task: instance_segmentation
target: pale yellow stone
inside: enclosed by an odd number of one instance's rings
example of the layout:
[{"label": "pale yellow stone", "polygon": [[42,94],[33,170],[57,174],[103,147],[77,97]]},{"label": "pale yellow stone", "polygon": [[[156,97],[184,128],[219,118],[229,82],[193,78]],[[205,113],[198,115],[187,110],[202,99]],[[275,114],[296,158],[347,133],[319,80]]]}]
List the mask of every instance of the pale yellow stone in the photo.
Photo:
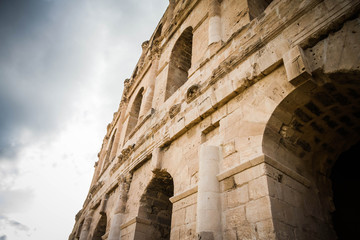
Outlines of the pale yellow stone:
[{"label": "pale yellow stone", "polygon": [[[253,0],[197,0],[191,1],[169,0],[169,6],[150,38],[142,44],[142,53],[131,76],[124,83],[124,90],[120,104],[109,124],[97,159],[88,160],[96,162],[95,169],[89,192],[79,213],[69,240],[86,240],[98,235],[110,240],[157,239],[189,239],[208,238],[216,240],[239,239],[310,239],[327,240],[336,238],[331,216],[335,209],[330,176],[337,157],[355,143],[359,136],[358,108],[360,59],[359,55],[360,27],[358,15],[360,7],[359,1],[343,0],[309,1]],[[124,178],[129,185],[123,189]],[[201,146],[210,148],[201,152]],[[217,149],[217,155],[211,149]],[[162,231],[166,236],[160,237]]]}]

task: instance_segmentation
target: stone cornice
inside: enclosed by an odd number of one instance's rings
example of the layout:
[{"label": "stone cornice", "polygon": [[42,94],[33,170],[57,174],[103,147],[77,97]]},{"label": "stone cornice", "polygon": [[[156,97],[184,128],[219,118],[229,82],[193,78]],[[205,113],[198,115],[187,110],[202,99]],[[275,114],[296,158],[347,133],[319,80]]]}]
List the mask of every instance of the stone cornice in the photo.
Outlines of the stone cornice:
[{"label": "stone cornice", "polygon": [[224,180],[225,179],[242,172],[248,169],[263,163],[267,164],[279,170],[296,181],[309,188],[311,185],[311,181],[306,178],[293,170],[287,167],[281,163],[265,155],[261,155],[253,159],[235,166],[222,172],[217,175],[217,178],[219,182]]},{"label": "stone cornice", "polygon": [[172,204],[173,202],[173,204],[179,201],[180,200],[185,198],[193,194],[197,193],[198,189],[198,186],[193,186],[195,187],[192,187],[176,195],[175,195],[169,199]]}]

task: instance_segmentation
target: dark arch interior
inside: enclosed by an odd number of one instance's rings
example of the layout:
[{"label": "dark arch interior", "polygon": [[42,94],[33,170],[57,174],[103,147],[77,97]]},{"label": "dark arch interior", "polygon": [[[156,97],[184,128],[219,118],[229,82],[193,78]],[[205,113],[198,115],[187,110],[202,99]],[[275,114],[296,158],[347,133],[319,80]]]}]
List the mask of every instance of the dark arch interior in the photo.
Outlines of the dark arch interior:
[{"label": "dark arch interior", "polygon": [[336,211],[333,214],[333,224],[339,240],[346,239],[354,239],[360,236],[360,195],[357,193],[360,189],[360,171],[359,173],[360,165],[359,157],[360,151],[360,142],[348,150],[340,155],[333,168],[331,176],[333,193],[333,199]]},{"label": "dark arch interior", "polygon": [[173,194],[174,189],[173,180],[169,173],[163,171],[155,172],[155,177],[151,181],[148,186],[145,192],[141,198],[139,212],[139,217],[146,220],[141,223],[138,223],[136,230],[135,239],[148,240],[170,240],[171,225],[172,209],[172,204],[169,199]]},{"label": "dark arch interior", "polygon": [[[284,98],[274,111],[264,131],[263,150],[267,156],[281,163],[307,179],[311,182],[312,187],[304,187],[298,190],[302,204],[298,205],[295,199],[291,204],[295,206],[296,215],[300,216],[295,224],[299,233],[312,239],[313,235],[322,240],[336,239],[336,235],[341,239],[358,239],[360,226],[356,219],[359,214],[357,191],[360,185],[359,178],[360,174],[356,172],[360,163],[351,155],[358,156],[360,144],[354,145],[360,141],[360,86],[358,82],[359,74],[339,73],[329,75],[314,75],[312,80],[305,82]],[[284,216],[290,212],[284,208],[276,211],[283,212]],[[285,193],[287,185],[280,185]],[[282,231],[280,227],[275,229],[277,233]],[[271,194],[277,194],[276,190]],[[321,82],[324,77],[325,82]]]},{"label": "dark arch interior", "polygon": [[113,147],[116,134],[117,129],[116,128],[112,136],[109,146],[107,153],[105,162],[107,162],[110,158],[111,156],[112,158],[112,151]]},{"label": "dark arch interior", "polygon": [[155,34],[153,39],[155,40],[161,36],[162,32],[162,24],[160,24]]},{"label": "dark arch interior", "polygon": [[172,94],[186,82],[188,78],[188,72],[191,66],[192,54],[192,41],[193,35],[192,31],[193,31],[192,27],[187,27],[176,42],[173,48],[170,58],[168,74],[168,78],[166,88],[165,96],[165,100],[169,98]]},{"label": "dark arch interior", "polygon": [[97,225],[93,235],[92,240],[102,240],[102,236],[105,235],[106,232],[107,218],[105,214],[103,215],[102,215]]},{"label": "dark arch interior", "polygon": [[82,220],[82,222],[80,224],[78,229],[76,233],[75,239],[79,239],[80,237],[81,232],[84,222],[84,220]]},{"label": "dark arch interior", "polygon": [[136,96],[136,97],[133,103],[129,116],[129,120],[127,129],[126,134],[127,135],[134,129],[137,124],[140,112],[143,97],[143,93],[144,89],[142,88],[141,88]]}]

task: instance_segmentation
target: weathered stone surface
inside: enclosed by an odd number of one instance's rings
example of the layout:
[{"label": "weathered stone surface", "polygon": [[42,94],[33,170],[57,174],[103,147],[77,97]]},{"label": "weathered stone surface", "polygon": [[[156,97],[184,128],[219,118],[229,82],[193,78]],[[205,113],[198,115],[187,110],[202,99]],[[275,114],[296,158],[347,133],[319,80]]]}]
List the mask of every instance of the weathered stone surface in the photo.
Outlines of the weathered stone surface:
[{"label": "weathered stone surface", "polygon": [[263,240],[282,239],[313,239],[322,240],[335,239],[342,234],[334,227],[332,215],[338,208],[334,202],[332,170],[339,156],[360,140],[360,72],[359,21],[360,0],[293,1],[269,0],[197,0],[191,1],[169,0],[169,6],[150,39],[142,44],[142,54],[130,78],[124,81],[124,90],[119,107],[107,129],[95,166],[95,171],[88,195],[77,218],[69,240],[110,239],[177,239],[259,239]]}]

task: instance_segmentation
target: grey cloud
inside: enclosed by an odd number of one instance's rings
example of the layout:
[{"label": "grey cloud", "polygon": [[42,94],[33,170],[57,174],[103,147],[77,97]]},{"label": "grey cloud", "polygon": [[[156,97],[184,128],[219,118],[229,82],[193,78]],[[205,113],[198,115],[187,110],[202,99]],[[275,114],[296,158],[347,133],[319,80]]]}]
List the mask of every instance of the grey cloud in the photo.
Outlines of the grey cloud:
[{"label": "grey cloud", "polygon": [[34,195],[32,191],[27,189],[16,190],[6,189],[0,189],[0,213],[8,213],[21,212],[28,207],[31,203],[33,199]]},{"label": "grey cloud", "polygon": [[[0,213],[5,214],[24,211],[34,198],[32,190],[12,190],[11,187],[18,174],[17,166],[18,154],[20,150],[36,141],[43,140],[51,141],[53,137],[60,133],[66,123],[73,115],[79,95],[91,85],[88,79],[97,74],[97,66],[105,63],[105,73],[97,93],[100,94],[106,105],[98,107],[98,116],[110,120],[120,101],[122,81],[130,76],[141,53],[141,43],[150,37],[159,19],[145,13],[162,12],[168,2],[163,0],[100,0],[0,0],[0,180]],[[28,227],[16,221],[0,216],[0,228],[3,223],[20,231],[28,231]],[[117,54],[114,61],[108,61],[107,57],[114,58],[114,51]],[[0,240],[4,240],[8,237],[0,234]],[[74,158],[69,152],[67,158]],[[104,122],[104,131],[106,131],[106,122]],[[96,159],[89,157],[89,162]],[[99,148],[102,143],[99,138]],[[77,169],[82,168],[74,164]]]},{"label": "grey cloud", "polygon": [[[108,56],[97,42],[98,30],[107,34],[106,45],[120,46],[121,50],[127,57],[118,57],[118,64],[106,67],[109,73],[104,80],[103,91],[104,96],[115,96],[109,102],[116,108],[121,96],[122,81],[130,75],[141,52],[141,42],[147,40],[151,35],[159,19],[154,19],[154,15],[142,14],[146,12],[156,12],[161,5],[164,9],[167,4],[164,0],[143,1],[137,0],[120,1],[116,0],[92,1],[80,0],[76,1],[68,0],[57,1],[35,0],[3,0],[0,4],[0,70],[0,161],[6,159],[14,160],[20,149],[34,141],[56,134],[72,114],[77,95],[81,90],[87,87],[89,77],[94,74],[94,70],[102,59],[97,59]],[[138,46],[128,45],[138,41]],[[149,22],[153,22],[153,26],[149,28]],[[113,51],[110,47],[107,51]],[[111,113],[108,118],[112,118]]]},{"label": "grey cloud", "polygon": [[[28,232],[31,229],[27,226],[17,221],[10,219],[7,217],[3,215],[0,215],[0,222],[2,227],[8,226],[14,228],[16,230]],[[0,237],[0,240],[1,240],[1,237],[5,237],[6,240],[6,235],[4,235]]]},{"label": "grey cloud", "polygon": [[9,222],[9,226],[10,225],[15,228],[22,231],[28,231],[30,230],[28,226],[27,228],[27,226],[20,223],[16,221],[12,220],[10,220]]},{"label": "grey cloud", "polygon": [[[0,63],[0,159],[15,159],[17,153],[24,145],[55,132],[72,112],[73,102],[79,89],[86,84],[86,76],[91,73],[92,69],[86,69],[95,65],[96,61],[92,55],[92,46],[84,44],[91,33],[82,29],[82,23],[79,19],[85,13],[73,11],[79,9],[73,1],[46,2],[38,0],[4,0],[0,4]],[[22,136],[24,132],[28,133],[26,140]]]}]

